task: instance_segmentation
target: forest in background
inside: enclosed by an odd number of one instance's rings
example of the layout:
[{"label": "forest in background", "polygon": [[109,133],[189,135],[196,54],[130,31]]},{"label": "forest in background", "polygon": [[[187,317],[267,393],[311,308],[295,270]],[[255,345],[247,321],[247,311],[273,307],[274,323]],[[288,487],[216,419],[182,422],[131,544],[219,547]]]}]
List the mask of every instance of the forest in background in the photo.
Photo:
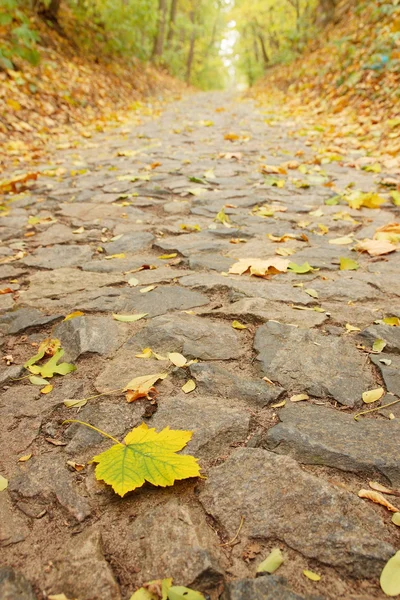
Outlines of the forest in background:
[{"label": "forest in background", "polygon": [[255,96],[284,93],[283,103],[293,102],[300,110],[314,105],[320,110],[337,112],[362,109],[363,116],[373,112],[376,119],[393,122],[385,131],[393,138],[397,135],[396,118],[400,97],[400,0],[209,0],[2,0],[0,8],[0,146],[8,153],[28,162],[41,154],[50,136],[61,135],[71,126],[84,137],[124,118],[125,109],[138,109],[145,97],[180,93],[186,89],[232,89],[255,85]]}]

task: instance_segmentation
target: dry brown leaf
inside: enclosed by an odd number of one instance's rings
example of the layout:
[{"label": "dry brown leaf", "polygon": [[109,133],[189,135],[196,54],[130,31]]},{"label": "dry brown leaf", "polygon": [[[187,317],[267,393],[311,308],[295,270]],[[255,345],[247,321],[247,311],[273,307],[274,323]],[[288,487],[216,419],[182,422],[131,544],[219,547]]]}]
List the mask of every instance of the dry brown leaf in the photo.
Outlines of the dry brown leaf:
[{"label": "dry brown leaf", "polygon": [[386,240],[375,240],[365,239],[356,245],[355,250],[362,252],[366,252],[372,256],[378,256],[388,254],[397,250],[396,246],[390,242]]},{"label": "dry brown leaf", "polygon": [[368,499],[375,503],[379,504],[385,507],[389,510],[393,512],[400,512],[400,510],[393,505],[380,493],[376,491],[361,489],[358,493],[358,497]]},{"label": "dry brown leaf", "polygon": [[389,488],[377,482],[371,481],[370,480],[369,485],[373,490],[391,495],[394,495],[400,497],[400,491]]},{"label": "dry brown leaf", "polygon": [[290,261],[286,259],[273,257],[269,259],[244,258],[233,264],[229,270],[229,274],[236,274],[240,275],[250,270],[250,275],[261,277],[265,277],[269,275],[286,272]]}]

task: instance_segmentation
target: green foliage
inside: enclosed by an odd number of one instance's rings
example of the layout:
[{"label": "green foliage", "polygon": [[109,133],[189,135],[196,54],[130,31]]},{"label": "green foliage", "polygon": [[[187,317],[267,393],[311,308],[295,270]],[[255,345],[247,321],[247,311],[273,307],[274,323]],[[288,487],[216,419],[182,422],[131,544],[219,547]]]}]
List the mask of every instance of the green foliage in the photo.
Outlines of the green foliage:
[{"label": "green foliage", "polygon": [[32,65],[37,65],[40,57],[36,45],[38,39],[38,35],[32,28],[28,17],[23,10],[25,3],[18,0],[2,0],[0,7],[0,28],[4,28],[7,33],[0,46],[0,68],[14,69],[14,60],[18,58],[29,61]]},{"label": "green foliage", "polygon": [[266,72],[268,68],[280,63],[288,63],[304,50],[308,42],[315,34],[317,28],[318,0],[283,0],[279,2],[275,0],[254,0],[250,3],[246,0],[235,0],[230,16],[235,21],[238,34],[235,49],[238,57],[236,65],[239,72],[245,76],[247,84],[251,85]]}]

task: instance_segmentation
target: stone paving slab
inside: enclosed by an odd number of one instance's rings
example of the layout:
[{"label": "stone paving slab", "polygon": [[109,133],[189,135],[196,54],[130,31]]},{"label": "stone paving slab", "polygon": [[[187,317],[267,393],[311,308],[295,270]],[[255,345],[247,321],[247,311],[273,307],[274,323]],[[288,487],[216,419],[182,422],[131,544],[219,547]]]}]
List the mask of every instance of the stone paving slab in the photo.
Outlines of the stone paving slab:
[{"label": "stone paving slab", "polygon": [[[0,369],[0,473],[9,480],[8,490],[0,493],[0,543],[6,568],[0,568],[0,595],[11,594],[12,600],[36,600],[60,593],[82,600],[127,600],[147,579],[174,576],[176,583],[207,592],[212,600],[318,600],[384,600],[379,584],[380,570],[399,544],[398,532],[387,510],[356,495],[372,476],[382,483],[400,486],[397,445],[400,403],[386,406],[400,398],[400,327],[382,324],[382,318],[400,316],[400,252],[374,257],[354,251],[356,240],[375,237],[377,228],[400,221],[400,208],[391,204],[388,187],[379,184],[387,173],[375,174],[350,166],[354,156],[330,163],[330,150],[313,146],[301,132],[308,124],[267,113],[248,100],[237,100],[221,93],[192,94],[167,106],[158,119],[143,115],[142,123],[84,140],[81,146],[57,151],[48,164],[38,166],[39,177],[23,193],[5,195],[0,230],[0,339],[3,360]],[[188,479],[166,488],[145,485],[121,498],[94,476],[93,456],[114,443],[97,432],[67,419],[83,420],[120,440],[142,421],[158,430],[167,427],[194,431],[184,452],[198,457],[204,479]],[[66,360],[74,362],[76,371],[49,379],[54,388],[47,394],[29,380],[24,366],[43,340],[60,338]],[[229,274],[230,267],[241,258],[288,261],[308,267],[302,275],[291,270],[259,276]],[[330,201],[351,183],[353,190],[379,193],[386,201],[380,209],[351,209],[345,200],[331,206]],[[168,372],[149,395],[128,404],[123,389],[133,377]],[[275,576],[255,577],[257,563],[274,545],[282,548],[286,560]],[[294,160],[310,173],[288,168],[278,188],[262,173],[264,164],[280,166]],[[362,392],[383,386],[383,399],[364,407]],[[181,352],[190,363],[178,369],[167,359],[170,352]],[[112,313],[127,315],[148,314],[137,322],[116,322]],[[339,270],[341,257],[357,260],[358,270]],[[320,582],[311,582],[301,573],[305,567],[322,574]],[[370,353],[376,338],[387,342],[382,353]],[[80,408],[67,408],[63,401],[88,399]],[[293,404],[292,394],[307,393],[311,399]],[[377,407],[375,411],[354,421],[355,412]],[[317,175],[307,188],[297,187],[300,180]],[[45,173],[61,167],[65,175],[55,178]],[[196,389],[187,394],[182,387],[191,379]],[[240,139],[231,142],[223,137],[236,131]],[[140,357],[146,347],[154,351],[150,358]],[[344,236],[355,243],[335,244]],[[388,175],[400,185],[399,174]]]}]

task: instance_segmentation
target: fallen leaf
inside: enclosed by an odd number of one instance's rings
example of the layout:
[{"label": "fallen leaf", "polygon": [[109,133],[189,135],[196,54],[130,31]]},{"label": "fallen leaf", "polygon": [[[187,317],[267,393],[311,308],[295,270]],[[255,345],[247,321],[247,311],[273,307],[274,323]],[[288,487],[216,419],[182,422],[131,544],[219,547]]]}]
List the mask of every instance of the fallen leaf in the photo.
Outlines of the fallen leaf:
[{"label": "fallen leaf", "polygon": [[333,239],[331,239],[327,242],[330,244],[337,245],[346,245],[354,243],[354,239],[352,237],[348,236],[345,236],[337,238]]},{"label": "fallen leaf", "polygon": [[167,356],[170,361],[176,366],[179,367],[183,367],[187,364],[187,360],[182,354],[178,353],[168,353]]},{"label": "fallen leaf", "polygon": [[346,323],[345,327],[347,331],[347,332],[351,333],[352,332],[360,331],[361,329],[348,323]]},{"label": "fallen leaf", "polygon": [[232,327],[235,329],[242,330],[247,329],[247,325],[245,325],[236,320],[235,319],[232,323]]},{"label": "fallen leaf", "polygon": [[394,317],[386,317],[383,319],[382,320],[383,323],[390,326],[400,326],[400,318],[396,316]]},{"label": "fallen leaf", "polygon": [[387,201],[376,193],[372,192],[368,192],[366,193],[358,191],[354,191],[349,194],[345,199],[348,203],[351,208],[356,209],[360,209],[361,207],[365,207],[373,209],[377,209]]},{"label": "fallen leaf", "polygon": [[125,387],[124,389],[127,393],[126,397],[128,402],[131,402],[143,397],[150,399],[150,393],[154,393],[155,390],[154,385],[158,380],[166,378],[168,374],[164,372],[154,374],[136,377],[131,380]]},{"label": "fallen leaf", "polygon": [[286,402],[286,400],[284,400],[280,402],[275,404],[274,404],[269,405],[273,408],[279,408],[285,406]]},{"label": "fallen leaf", "polygon": [[4,294],[14,293],[15,290],[12,289],[8,287],[6,288],[0,289],[0,295],[6,295]]},{"label": "fallen leaf", "polygon": [[358,493],[358,497],[368,499],[375,503],[382,505],[390,511],[395,512],[400,512],[400,510],[394,506],[380,493],[376,491],[361,489]]},{"label": "fallen leaf", "polygon": [[134,322],[139,320],[143,318],[149,314],[147,313],[142,313],[131,315],[122,315],[113,313],[112,315],[113,319],[122,322]]},{"label": "fallen leaf", "polygon": [[118,259],[122,259],[126,258],[126,257],[125,253],[117,253],[119,254],[114,254],[106,256],[105,255],[105,260]]},{"label": "fallen leaf", "polygon": [[289,262],[288,266],[288,270],[298,274],[304,274],[312,271],[316,269],[310,266],[308,262],[306,262],[301,265],[291,262]]},{"label": "fallen leaf", "polygon": [[381,387],[376,389],[364,392],[362,395],[363,402],[369,404],[367,403],[372,403],[377,401],[382,398],[382,397],[385,393],[384,389]]},{"label": "fallen leaf", "polygon": [[148,359],[149,357],[150,359],[153,354],[153,352],[151,348],[147,347],[148,348],[143,349],[142,353],[136,354],[135,357],[140,358]]},{"label": "fallen leaf", "polygon": [[67,443],[60,440],[49,437],[46,437],[45,440],[46,441],[51,444],[55,446],[66,446],[67,444]]},{"label": "fallen leaf", "polygon": [[178,257],[177,256],[177,253],[173,253],[169,254],[164,254],[159,256],[158,259],[165,260],[166,260]]},{"label": "fallen leaf", "polygon": [[385,340],[381,339],[376,339],[373,343],[372,350],[377,353],[381,353],[387,344],[387,343]]},{"label": "fallen leaf", "polygon": [[56,374],[65,375],[76,370],[75,365],[65,362],[58,364],[58,362],[64,354],[64,350],[60,347],[51,358],[45,364],[41,365],[32,365],[27,368],[36,375],[40,374],[44,379],[51,378]]},{"label": "fallen leaf", "polygon": [[400,491],[394,490],[383,485],[377,482],[371,481],[367,482],[371,488],[372,489],[376,491],[385,493],[391,495],[399,496],[400,498]]},{"label": "fallen leaf", "polygon": [[128,285],[132,287],[135,287],[140,283],[139,280],[133,277],[128,280]]},{"label": "fallen leaf", "polygon": [[5,490],[8,486],[8,480],[0,474],[0,492]]},{"label": "fallen leaf", "polygon": [[275,236],[271,234],[267,234],[267,237],[272,241],[276,243],[279,243],[284,242],[290,239],[296,239],[296,236],[292,234],[285,234],[281,236]]},{"label": "fallen leaf", "polygon": [[48,394],[49,393],[53,390],[53,386],[52,384],[48,384],[40,390],[40,393],[44,394]]},{"label": "fallen leaf", "polygon": [[319,298],[319,295],[317,291],[311,288],[308,288],[304,290],[306,294],[307,293],[310,296],[317,299]]},{"label": "fallen leaf", "polygon": [[131,596],[130,600],[168,600],[168,591],[172,585],[172,578],[167,578],[162,580],[154,580],[146,583]]},{"label": "fallen leaf", "polygon": [[85,469],[86,465],[81,463],[76,463],[76,462],[71,460],[67,460],[66,462],[68,466],[69,466],[75,470],[75,471],[79,472]]},{"label": "fallen leaf", "polygon": [[205,596],[201,593],[197,591],[192,590],[189,588],[182,586],[172,586],[168,591],[168,600],[205,600]]},{"label": "fallen leaf", "polygon": [[109,449],[93,458],[92,462],[98,463],[95,470],[96,479],[101,480],[112,486],[115,492],[122,497],[127,493],[140,487],[147,481],[154,485],[164,487],[172,485],[175,481],[192,477],[197,477],[200,473],[200,468],[197,461],[193,456],[175,454],[190,442],[193,432],[189,431],[171,430],[168,426],[158,433],[154,428],[150,429],[143,423],[134,429],[125,437],[123,444],[119,442]]},{"label": "fallen leaf", "polygon": [[158,286],[155,285],[151,285],[144,288],[139,289],[140,293],[147,293],[153,290]]},{"label": "fallen leaf", "polygon": [[252,276],[265,277],[272,274],[283,273],[287,271],[290,261],[282,258],[261,259],[253,258],[244,258],[235,263],[230,267],[229,272],[231,274],[243,274],[248,270]]},{"label": "fallen leaf", "polygon": [[86,405],[87,401],[87,399],[78,399],[80,400],[72,399],[67,399],[63,401],[64,405],[68,408],[80,408]]},{"label": "fallen leaf", "polygon": [[400,526],[400,512],[395,512],[392,517],[392,521],[396,526]]},{"label": "fallen leaf", "polygon": [[64,319],[64,321],[65,321],[78,317],[83,316],[84,314],[83,312],[78,310],[78,311],[73,312],[67,315]]},{"label": "fallen leaf", "polygon": [[383,569],[380,578],[380,585],[382,590],[387,596],[392,597],[400,595],[400,550],[395,555],[390,558]]},{"label": "fallen leaf", "polygon": [[400,206],[400,191],[398,191],[394,190],[390,192],[390,194],[392,198],[393,204],[396,206]]},{"label": "fallen leaf", "polygon": [[40,386],[47,385],[48,385],[49,382],[45,379],[41,377],[33,375],[29,377],[29,380],[31,384]]},{"label": "fallen leaf", "polygon": [[348,258],[344,257],[340,257],[340,270],[356,270],[359,268],[359,264],[355,260]]},{"label": "fallen leaf", "polygon": [[224,207],[217,213],[217,214],[214,220],[221,223],[226,227],[230,228],[231,226],[231,221],[228,215],[226,215]]},{"label": "fallen leaf", "polygon": [[231,141],[236,141],[240,139],[240,136],[234,133],[228,133],[224,135],[224,140]]},{"label": "fallen leaf", "polygon": [[275,250],[275,254],[282,256],[290,256],[296,253],[296,250],[291,248],[290,248],[280,247],[282,248],[278,248]]},{"label": "fallen leaf", "polygon": [[359,252],[366,252],[372,256],[378,256],[388,254],[393,252],[397,249],[395,245],[390,242],[386,240],[365,239],[359,242],[355,247],[355,250]]},{"label": "fallen leaf", "polygon": [[189,379],[182,387],[182,391],[186,394],[191,392],[195,390],[196,388],[196,384],[194,380],[193,379]]},{"label": "fallen leaf", "polygon": [[281,550],[278,548],[274,548],[263,562],[261,562],[256,571],[258,573],[267,573],[272,574],[280,567],[284,560]]},{"label": "fallen leaf", "polygon": [[312,581],[317,582],[321,579],[321,576],[309,570],[303,570],[303,575]]},{"label": "fallen leaf", "polygon": [[297,402],[307,400],[309,400],[309,396],[306,394],[298,394],[290,397],[290,401],[293,402]]},{"label": "fallen leaf", "polygon": [[26,462],[33,456],[32,453],[29,454],[21,456],[18,460],[18,462]]}]

